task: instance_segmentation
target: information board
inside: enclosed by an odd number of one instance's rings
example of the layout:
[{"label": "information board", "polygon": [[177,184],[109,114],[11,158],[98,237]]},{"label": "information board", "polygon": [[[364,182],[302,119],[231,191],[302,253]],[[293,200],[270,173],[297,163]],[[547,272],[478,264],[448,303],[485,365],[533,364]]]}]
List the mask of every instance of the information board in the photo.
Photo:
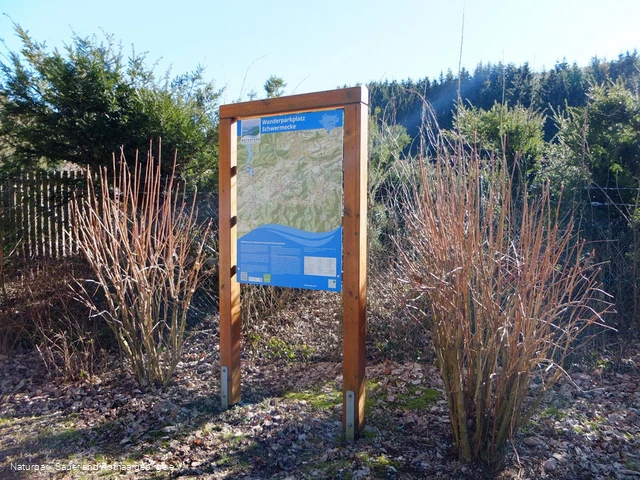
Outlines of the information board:
[{"label": "information board", "polygon": [[246,283],[321,290],[342,291],[342,246],[344,115],[343,109],[335,109],[238,120],[237,179],[238,282]]},{"label": "information board", "polygon": [[241,401],[242,304],[240,282],[342,291],[343,318],[343,421],[346,441],[353,441],[365,425],[366,376],[367,232],[367,173],[368,89],[364,86],[229,104],[220,106],[219,127],[219,278],[220,398],[223,409]]}]

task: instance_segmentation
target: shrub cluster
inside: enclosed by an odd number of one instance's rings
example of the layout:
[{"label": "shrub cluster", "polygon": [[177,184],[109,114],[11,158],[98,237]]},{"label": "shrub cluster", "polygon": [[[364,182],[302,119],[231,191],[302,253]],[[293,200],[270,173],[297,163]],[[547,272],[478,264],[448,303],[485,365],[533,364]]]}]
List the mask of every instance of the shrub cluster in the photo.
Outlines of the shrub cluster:
[{"label": "shrub cluster", "polygon": [[188,310],[195,292],[207,271],[203,268],[210,254],[204,248],[205,240],[210,234],[210,224],[198,225],[194,198],[190,207],[186,202],[184,189],[181,194],[173,174],[166,178],[161,175],[161,162],[154,160],[151,149],[144,164],[136,159],[130,166],[122,154],[116,165],[115,156],[111,178],[105,169],[100,170],[98,185],[94,185],[91,175],[87,175],[87,198],[75,204],[74,234],[77,244],[93,271],[108,308],[102,310],[94,303],[94,294],[83,286],[83,297],[87,306],[104,319],[115,334],[120,350],[131,364],[136,378],[142,386],[168,383],[179,360],[185,337]]},{"label": "shrub cluster", "polygon": [[[432,161],[418,162],[418,182],[408,186],[404,204],[405,234],[397,240],[404,270],[418,300],[417,319],[429,326],[448,402],[454,440],[461,459],[497,464],[506,441],[534,410],[542,395],[563,372],[563,362],[573,343],[585,328],[602,322],[602,314],[609,308],[597,281],[598,270],[590,264],[591,255],[577,237],[571,218],[561,218],[559,205],[552,202],[548,185],[536,197],[528,196],[526,188],[514,188],[505,163],[482,159],[471,149],[443,144]],[[534,376],[540,385],[534,392],[530,387]]]}]

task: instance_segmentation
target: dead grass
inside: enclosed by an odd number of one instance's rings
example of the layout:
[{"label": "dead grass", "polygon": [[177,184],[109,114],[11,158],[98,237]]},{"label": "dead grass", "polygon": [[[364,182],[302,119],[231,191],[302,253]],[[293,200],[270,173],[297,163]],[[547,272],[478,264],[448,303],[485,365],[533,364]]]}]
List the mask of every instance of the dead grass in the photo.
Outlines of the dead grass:
[{"label": "dead grass", "polygon": [[91,270],[83,259],[76,257],[53,259],[26,260],[16,256],[12,258],[12,267],[7,278],[7,297],[0,306],[2,320],[0,324],[0,352],[7,353],[22,349],[31,350],[42,360],[48,374],[52,376],[61,376],[69,380],[92,376],[103,368],[104,350],[113,347],[113,340],[105,323],[98,318],[92,317],[89,309],[77,300],[76,283],[77,278],[92,278]]}]

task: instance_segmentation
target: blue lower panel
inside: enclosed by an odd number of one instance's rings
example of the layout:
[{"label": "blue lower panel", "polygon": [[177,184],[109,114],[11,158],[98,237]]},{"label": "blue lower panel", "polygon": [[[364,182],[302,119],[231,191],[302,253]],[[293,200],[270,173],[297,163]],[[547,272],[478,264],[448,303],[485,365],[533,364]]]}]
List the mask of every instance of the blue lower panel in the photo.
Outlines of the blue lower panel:
[{"label": "blue lower panel", "polygon": [[238,241],[238,281],[244,283],[319,290],[342,291],[342,226],[330,232],[309,232],[275,224],[268,224],[260,227],[241,237]]}]

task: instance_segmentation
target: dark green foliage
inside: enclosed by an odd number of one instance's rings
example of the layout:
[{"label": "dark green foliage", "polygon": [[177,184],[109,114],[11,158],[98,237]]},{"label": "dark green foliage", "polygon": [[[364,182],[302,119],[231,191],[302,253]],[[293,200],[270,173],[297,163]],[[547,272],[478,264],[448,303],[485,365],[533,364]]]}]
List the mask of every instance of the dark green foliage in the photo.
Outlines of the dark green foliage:
[{"label": "dark green foliage", "polygon": [[376,109],[370,118],[369,125],[369,170],[368,204],[369,226],[368,232],[369,238],[369,251],[373,257],[379,257],[381,252],[389,246],[389,235],[397,230],[397,226],[393,220],[394,216],[391,205],[397,193],[401,189],[402,181],[398,174],[398,169],[396,165],[403,157],[402,153],[411,140],[404,127],[388,121],[380,110]]},{"label": "dark green foliage", "polygon": [[[454,122],[454,111],[459,97],[464,103],[487,110],[496,102],[510,105],[537,106],[538,78],[531,70],[528,64],[518,67],[512,64],[505,65],[501,64],[478,65],[472,74],[463,69],[457,77],[449,70],[446,75],[441,74],[438,80],[425,79],[374,83],[369,84],[371,92],[371,104],[373,108],[380,107],[383,111],[394,110],[396,121],[404,126],[413,139],[418,135],[422,121],[422,110],[425,99],[432,105],[436,120],[441,128],[450,129]],[[415,142],[412,146],[412,152],[418,151],[419,145]]]},{"label": "dark green foliage", "polygon": [[393,188],[393,165],[402,158],[403,151],[410,144],[411,139],[404,127],[385,119],[380,109],[376,109],[371,116],[369,124],[369,177],[369,190],[372,197],[371,201],[377,200],[379,195],[389,194],[388,190]]},{"label": "dark green foliage", "polygon": [[554,68],[541,74],[540,81],[540,106],[549,106],[555,109],[564,107],[565,105],[572,106],[577,106],[584,105],[586,98],[587,81],[583,70],[574,63],[569,65],[565,60],[556,64]]},{"label": "dark green foliage", "polygon": [[638,94],[640,90],[640,58],[637,51],[635,49],[632,53],[628,52],[619,55],[617,60],[604,65],[608,66],[608,75],[611,81],[616,82],[620,82],[629,90]]},{"label": "dark green foliage", "polygon": [[45,44],[34,41],[25,30],[16,24],[15,30],[22,42],[21,52],[8,52],[0,67],[0,98],[4,107],[0,110],[0,139],[8,148],[1,160],[4,170],[52,168],[66,161],[92,167],[111,164],[112,153],[122,148],[132,157],[136,149],[146,152],[152,138],[162,137],[165,151],[178,151],[179,173],[207,182],[215,178],[217,170],[217,102],[220,92],[203,80],[202,68],[171,82],[167,79],[157,80],[145,64],[144,55],[134,55],[125,59],[111,37],[100,43],[94,38],[75,37],[63,50],[48,50]]},{"label": "dark green foliage", "polygon": [[[484,153],[504,156],[510,166],[518,165],[516,184],[525,179],[531,197],[537,196],[548,182],[554,200],[562,199],[563,213],[577,215],[584,236],[594,250],[594,260],[603,264],[601,276],[605,289],[614,296],[618,314],[611,320],[616,326],[634,328],[640,321],[640,218],[637,210],[640,172],[640,58],[634,50],[610,61],[594,58],[585,69],[563,60],[550,69],[536,74],[528,64],[480,64],[471,72],[463,70],[456,76],[449,71],[434,79],[374,82],[369,85],[373,110],[389,124],[399,124],[406,128],[412,141],[402,151],[403,156],[433,156],[436,150],[425,133],[437,123],[440,128],[455,131],[451,135],[474,144]],[[373,207],[370,214],[373,225],[383,225],[386,218]],[[378,188],[378,195],[386,193],[385,188]],[[377,162],[373,147],[372,164]]]},{"label": "dark green foliage", "polygon": [[282,78],[278,77],[274,75],[272,75],[265,81],[264,88],[268,98],[280,97],[285,94],[284,89],[287,85]]},{"label": "dark green foliage", "polygon": [[126,69],[121,56],[115,52],[112,45],[93,45],[89,39],[74,38],[74,45],[66,48],[66,56],[56,50],[49,54],[44,44],[33,41],[23,29],[16,25],[16,32],[23,42],[21,53],[10,52],[7,62],[0,65],[2,76],[0,93],[5,101],[2,116],[1,133],[9,145],[15,149],[11,157],[4,159],[5,164],[31,168],[59,163],[66,160],[82,165],[88,165],[108,161],[112,152],[127,139],[128,126],[139,121],[134,106],[134,89],[131,83],[124,81]]},{"label": "dark green foliage", "polygon": [[[540,92],[537,105],[540,108],[546,108],[556,112],[561,112],[570,107],[583,106],[586,100],[586,96],[587,82],[583,70],[578,67],[575,63],[570,65],[565,61],[556,64],[556,67],[547,72],[543,72],[540,77]],[[556,134],[557,130],[556,125],[551,116],[548,116],[545,126],[545,137],[548,141]]]},{"label": "dark green foliage", "polygon": [[543,135],[544,116],[520,105],[511,108],[496,102],[489,110],[485,110],[472,107],[460,107],[456,113],[454,129],[451,133],[461,137],[464,143],[475,144],[483,150],[506,160],[510,171],[517,183],[518,179],[532,180],[536,174],[545,146]]},{"label": "dark green foliage", "polygon": [[[552,117],[553,113],[562,114],[566,108],[586,105],[588,88],[592,85],[607,82],[620,82],[633,93],[640,89],[640,59],[636,51],[620,56],[615,60],[606,62],[595,57],[587,68],[582,68],[564,61],[558,62],[551,70],[535,73],[527,62],[519,66],[512,64],[479,64],[471,73],[463,68],[458,76],[449,71],[435,79],[426,78],[415,80],[372,82],[368,85],[371,93],[371,105],[373,109],[379,108],[386,113],[393,111],[396,122],[404,126],[412,138],[416,138],[421,125],[424,100],[432,104],[439,127],[447,129],[453,128],[454,112],[458,95],[462,101],[480,109],[490,110],[495,102],[513,107],[518,105],[548,114],[544,127],[544,140],[551,141],[557,132],[558,128]],[[410,148],[413,153],[417,152],[419,145],[415,141]]]},{"label": "dark green foliage", "polygon": [[[161,87],[154,85],[139,89],[138,94],[142,111],[146,116],[146,138],[155,138],[162,137],[163,151],[171,153],[166,157],[172,157],[174,150],[178,152],[177,171],[185,177],[193,180],[210,191],[217,189],[218,148],[217,109],[220,92],[214,88],[213,83],[203,81],[203,68],[199,67],[193,72],[179,77]],[[167,161],[166,169],[170,168]]]},{"label": "dark green foliage", "polygon": [[566,167],[580,171],[589,192],[585,199],[600,204],[633,204],[636,199],[638,183],[640,176],[640,96],[631,92],[620,83],[612,85],[594,86],[588,92],[587,106],[570,108],[556,119],[559,125],[558,142],[561,149],[558,160]]},{"label": "dark green foliage", "polygon": [[640,167],[640,95],[626,87],[629,83],[619,77],[617,83],[608,82],[594,86],[589,90],[585,107],[572,107],[557,118],[559,129],[556,143],[550,146],[550,154],[543,173],[557,187],[564,183],[568,199],[573,199],[569,206],[575,209],[581,220],[584,237],[594,246],[595,260],[603,265],[602,276],[605,288],[614,298],[618,314],[613,320],[618,328],[636,329],[640,321],[640,226],[638,210]]}]

